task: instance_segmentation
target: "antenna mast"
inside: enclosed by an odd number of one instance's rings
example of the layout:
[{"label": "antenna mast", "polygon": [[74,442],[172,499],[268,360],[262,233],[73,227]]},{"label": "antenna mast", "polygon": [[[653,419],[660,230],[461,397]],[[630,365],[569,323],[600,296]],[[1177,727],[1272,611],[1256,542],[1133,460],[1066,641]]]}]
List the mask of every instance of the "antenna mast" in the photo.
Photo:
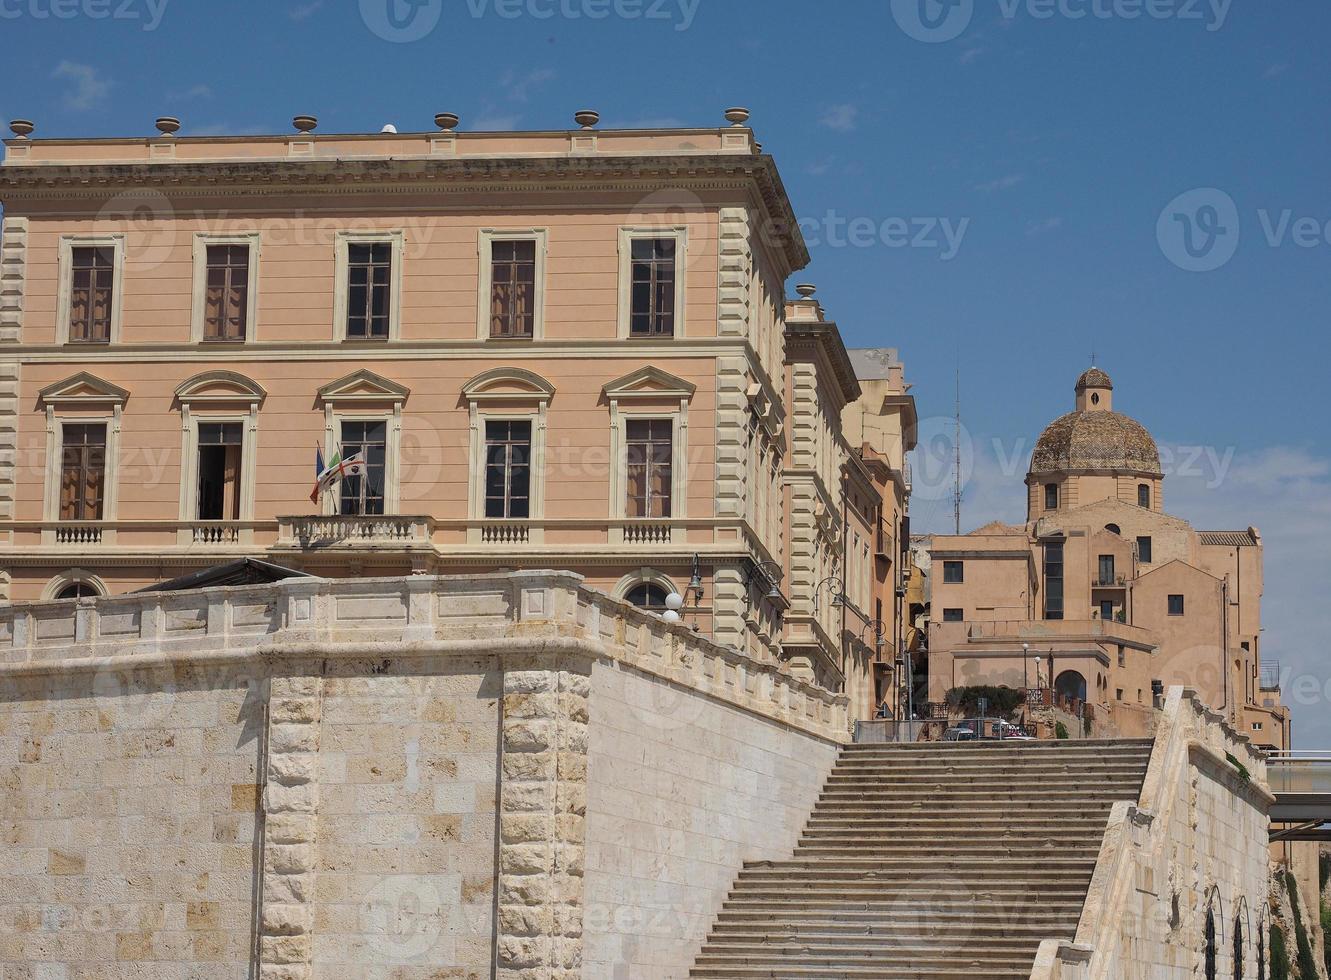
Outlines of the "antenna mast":
[{"label": "antenna mast", "polygon": [[956,370],[956,400],[954,446],[955,457],[954,462],[955,483],[954,496],[954,512],[955,534],[960,537],[961,530],[962,477],[961,472],[962,461],[961,446],[961,379],[959,355]]}]

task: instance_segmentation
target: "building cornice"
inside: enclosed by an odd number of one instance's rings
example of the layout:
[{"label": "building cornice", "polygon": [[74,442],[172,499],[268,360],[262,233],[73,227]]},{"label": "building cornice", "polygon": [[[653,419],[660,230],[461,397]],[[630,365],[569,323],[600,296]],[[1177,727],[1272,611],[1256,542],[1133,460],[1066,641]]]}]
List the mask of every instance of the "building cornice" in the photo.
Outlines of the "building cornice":
[{"label": "building cornice", "polygon": [[799,320],[787,320],[785,326],[787,349],[786,360],[792,362],[807,357],[808,353],[821,354],[834,373],[843,405],[859,399],[862,391],[847,350],[836,323],[831,321]]},{"label": "building cornice", "polygon": [[0,167],[0,197],[9,211],[18,202],[51,200],[96,202],[123,188],[148,188],[163,194],[245,198],[251,205],[296,193],[315,194],[439,195],[444,198],[480,194],[644,192],[667,186],[699,189],[753,188],[766,213],[764,240],[783,256],[787,274],[808,266],[810,256],[782,180],[771,155],[714,153],[666,155],[372,159],[231,160],[210,162],[47,164]]}]

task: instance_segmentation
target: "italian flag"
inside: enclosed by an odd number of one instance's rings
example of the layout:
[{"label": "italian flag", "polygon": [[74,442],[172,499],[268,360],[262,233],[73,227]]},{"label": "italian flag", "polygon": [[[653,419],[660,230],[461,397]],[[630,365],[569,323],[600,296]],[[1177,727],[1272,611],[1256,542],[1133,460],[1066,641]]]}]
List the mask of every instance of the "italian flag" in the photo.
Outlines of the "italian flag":
[{"label": "italian flag", "polygon": [[321,450],[316,449],[316,483],[310,496],[311,502],[317,504],[323,494],[348,477],[364,477],[367,472],[367,462],[363,453],[357,453],[345,459],[341,457],[340,451],[335,452],[332,459],[325,465]]}]

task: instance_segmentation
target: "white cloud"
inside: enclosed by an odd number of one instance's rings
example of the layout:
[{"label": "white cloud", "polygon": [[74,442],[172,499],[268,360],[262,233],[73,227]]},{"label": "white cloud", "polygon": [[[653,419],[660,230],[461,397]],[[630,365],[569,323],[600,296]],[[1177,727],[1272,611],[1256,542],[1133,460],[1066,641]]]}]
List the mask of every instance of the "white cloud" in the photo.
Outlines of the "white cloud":
[{"label": "white cloud", "polygon": [[174,101],[181,101],[199,99],[208,99],[213,97],[214,93],[212,88],[205,84],[198,84],[187,89],[173,92],[168,94],[168,98]]},{"label": "white cloud", "polygon": [[819,123],[824,127],[839,132],[849,132],[854,130],[858,127],[859,108],[851,104],[838,104],[827,107]]},{"label": "white cloud", "polygon": [[105,101],[113,84],[110,80],[103,78],[93,66],[66,61],[62,61],[52,74],[53,78],[69,80],[72,84],[70,91],[64,96],[64,103],[68,108],[81,111],[93,108]]},{"label": "white cloud", "polygon": [[1010,189],[1022,183],[1025,179],[1024,174],[1009,174],[992,180],[974,185],[976,190],[987,193]]},{"label": "white cloud", "polygon": [[324,5],[323,0],[313,0],[311,2],[293,7],[289,10],[288,15],[290,20],[297,23],[305,21],[319,11]]},{"label": "white cloud", "polygon": [[557,73],[551,69],[535,69],[529,72],[519,74],[512,71],[507,71],[501,76],[500,83],[508,100],[516,102],[527,102],[529,95],[529,91],[532,87],[546,84],[552,81],[557,77]]},{"label": "white cloud", "polygon": [[1026,234],[1033,237],[1057,230],[1062,227],[1064,220],[1062,216],[1055,216],[1036,221],[1029,222],[1027,227]]},{"label": "white cloud", "polygon": [[968,65],[975,61],[986,49],[981,46],[969,48],[963,51],[959,58],[959,62],[963,65]]}]

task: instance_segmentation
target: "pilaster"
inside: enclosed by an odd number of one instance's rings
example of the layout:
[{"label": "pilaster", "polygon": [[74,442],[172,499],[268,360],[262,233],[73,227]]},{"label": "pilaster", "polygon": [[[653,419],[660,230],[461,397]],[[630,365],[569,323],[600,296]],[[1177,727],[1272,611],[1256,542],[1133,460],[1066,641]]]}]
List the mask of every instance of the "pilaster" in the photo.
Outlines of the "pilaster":
[{"label": "pilaster", "polygon": [[8,216],[3,220],[3,238],[0,242],[0,343],[20,342],[21,336],[25,289],[25,269],[29,224],[26,217]]},{"label": "pilaster", "polygon": [[504,677],[499,872],[497,974],[501,980],[581,980],[588,724],[589,674],[565,670],[535,669],[506,672]]},{"label": "pilaster", "polygon": [[264,824],[261,910],[259,948],[260,980],[311,980],[313,917],[316,865],[316,833],[319,790],[317,778],[323,690],[321,677],[273,677],[270,684],[267,758],[263,799]]}]

